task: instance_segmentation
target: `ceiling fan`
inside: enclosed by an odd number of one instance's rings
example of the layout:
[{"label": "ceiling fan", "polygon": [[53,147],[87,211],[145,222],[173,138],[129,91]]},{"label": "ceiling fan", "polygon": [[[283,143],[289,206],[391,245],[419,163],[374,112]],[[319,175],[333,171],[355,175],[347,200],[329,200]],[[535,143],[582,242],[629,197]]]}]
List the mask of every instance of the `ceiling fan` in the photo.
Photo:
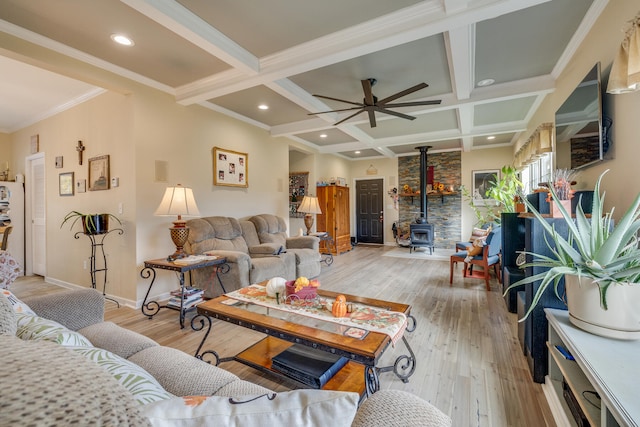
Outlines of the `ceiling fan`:
[{"label": "ceiling fan", "polygon": [[395,116],[409,120],[414,120],[416,117],[390,110],[388,108],[430,105],[436,105],[441,103],[441,100],[419,101],[411,102],[389,103],[399,98],[430,86],[425,83],[421,83],[380,100],[372,94],[372,87],[376,84],[377,80],[373,78],[361,80],[364,93],[364,98],[362,103],[349,101],[321,95],[314,94],[315,97],[337,101],[357,106],[355,107],[325,111],[307,114],[312,115],[357,110],[356,112],[341,120],[333,125],[338,125],[365,111],[368,113],[370,123],[371,127],[376,127],[375,111]]}]

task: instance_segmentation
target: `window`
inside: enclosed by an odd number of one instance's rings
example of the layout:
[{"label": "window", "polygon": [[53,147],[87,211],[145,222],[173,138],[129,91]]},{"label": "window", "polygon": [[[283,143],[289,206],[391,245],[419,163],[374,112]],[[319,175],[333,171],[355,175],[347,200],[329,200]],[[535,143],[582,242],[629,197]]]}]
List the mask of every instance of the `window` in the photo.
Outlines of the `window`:
[{"label": "window", "polygon": [[553,153],[545,153],[539,158],[525,167],[521,172],[521,178],[524,185],[524,193],[527,194],[532,193],[537,187],[538,189],[540,183],[545,182],[550,182],[552,178],[552,157]]}]

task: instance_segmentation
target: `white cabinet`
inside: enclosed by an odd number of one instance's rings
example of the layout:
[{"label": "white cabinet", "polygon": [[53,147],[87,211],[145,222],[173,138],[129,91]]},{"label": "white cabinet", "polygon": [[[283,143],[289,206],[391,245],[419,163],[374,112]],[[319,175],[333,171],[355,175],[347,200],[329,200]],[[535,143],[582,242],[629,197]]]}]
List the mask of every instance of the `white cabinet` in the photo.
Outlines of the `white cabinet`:
[{"label": "white cabinet", "polygon": [[20,263],[22,274],[24,274],[24,192],[23,183],[0,181],[0,225],[10,225],[13,227],[8,239],[8,246],[7,251]]},{"label": "white cabinet", "polygon": [[[581,425],[574,421],[571,406],[564,395],[573,396],[578,407],[591,426],[640,426],[640,406],[638,402],[640,395],[640,369],[637,361],[640,356],[640,341],[625,341],[605,338],[583,331],[570,324],[568,312],[564,310],[545,309],[549,327],[548,347],[549,357],[549,373],[545,382],[544,389],[558,425]],[[569,351],[570,357],[566,357],[559,348]],[[567,390],[563,390],[563,382]]]}]

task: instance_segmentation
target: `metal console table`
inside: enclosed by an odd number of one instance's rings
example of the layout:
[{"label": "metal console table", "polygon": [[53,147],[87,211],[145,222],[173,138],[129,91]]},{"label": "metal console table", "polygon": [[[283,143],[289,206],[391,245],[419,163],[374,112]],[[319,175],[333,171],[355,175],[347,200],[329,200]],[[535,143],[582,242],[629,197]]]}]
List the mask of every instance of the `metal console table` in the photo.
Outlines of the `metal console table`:
[{"label": "metal console table", "polygon": [[322,232],[318,232],[312,233],[309,235],[317,237],[322,241],[326,242],[325,247],[326,252],[321,252],[322,257],[321,262],[324,262],[329,267],[333,262],[333,255],[331,251],[332,246],[335,250],[335,243],[331,235],[328,232],[324,231]]},{"label": "metal console table", "polygon": [[141,278],[146,279],[151,278],[151,282],[145,296],[141,309],[142,313],[150,319],[159,312],[161,308],[168,308],[180,311],[179,321],[181,329],[184,328],[184,321],[186,312],[191,310],[183,307],[184,300],[181,298],[180,309],[169,305],[160,305],[156,300],[148,301],[147,300],[156,278],[156,269],[168,270],[177,272],[182,296],[185,290],[185,281],[184,274],[189,271],[206,267],[214,267],[216,277],[224,294],[226,292],[220,274],[225,274],[229,271],[230,267],[225,258],[218,258],[185,265],[180,265],[165,259],[148,260],[144,262],[144,267],[141,271]]},{"label": "metal console table", "polygon": [[[120,236],[124,233],[124,229],[117,228],[98,234],[90,234],[83,231],[76,232],[74,235],[74,239],[79,239],[81,235],[87,236],[91,242],[90,270],[91,280],[91,285],[93,289],[97,288],[96,272],[104,272],[103,295],[106,299],[116,303],[118,307],[120,307],[119,302],[112,298],[106,296],[107,270],[108,272],[107,263],[107,259],[104,251],[104,247],[103,243],[105,238],[112,232],[117,232]],[[100,252],[103,261],[102,268],[97,268],[97,260],[98,252]]]}]

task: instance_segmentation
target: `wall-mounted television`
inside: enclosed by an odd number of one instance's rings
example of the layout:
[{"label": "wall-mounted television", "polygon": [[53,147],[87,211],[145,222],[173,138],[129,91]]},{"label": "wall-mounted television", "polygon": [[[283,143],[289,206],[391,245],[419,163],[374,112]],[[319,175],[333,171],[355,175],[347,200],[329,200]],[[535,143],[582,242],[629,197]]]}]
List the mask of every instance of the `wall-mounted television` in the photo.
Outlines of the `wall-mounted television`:
[{"label": "wall-mounted television", "polygon": [[555,149],[556,167],[566,169],[581,169],[602,161],[609,147],[605,137],[608,131],[603,125],[601,82],[601,76],[600,63],[597,63],[589,72],[555,113],[556,145]]}]

